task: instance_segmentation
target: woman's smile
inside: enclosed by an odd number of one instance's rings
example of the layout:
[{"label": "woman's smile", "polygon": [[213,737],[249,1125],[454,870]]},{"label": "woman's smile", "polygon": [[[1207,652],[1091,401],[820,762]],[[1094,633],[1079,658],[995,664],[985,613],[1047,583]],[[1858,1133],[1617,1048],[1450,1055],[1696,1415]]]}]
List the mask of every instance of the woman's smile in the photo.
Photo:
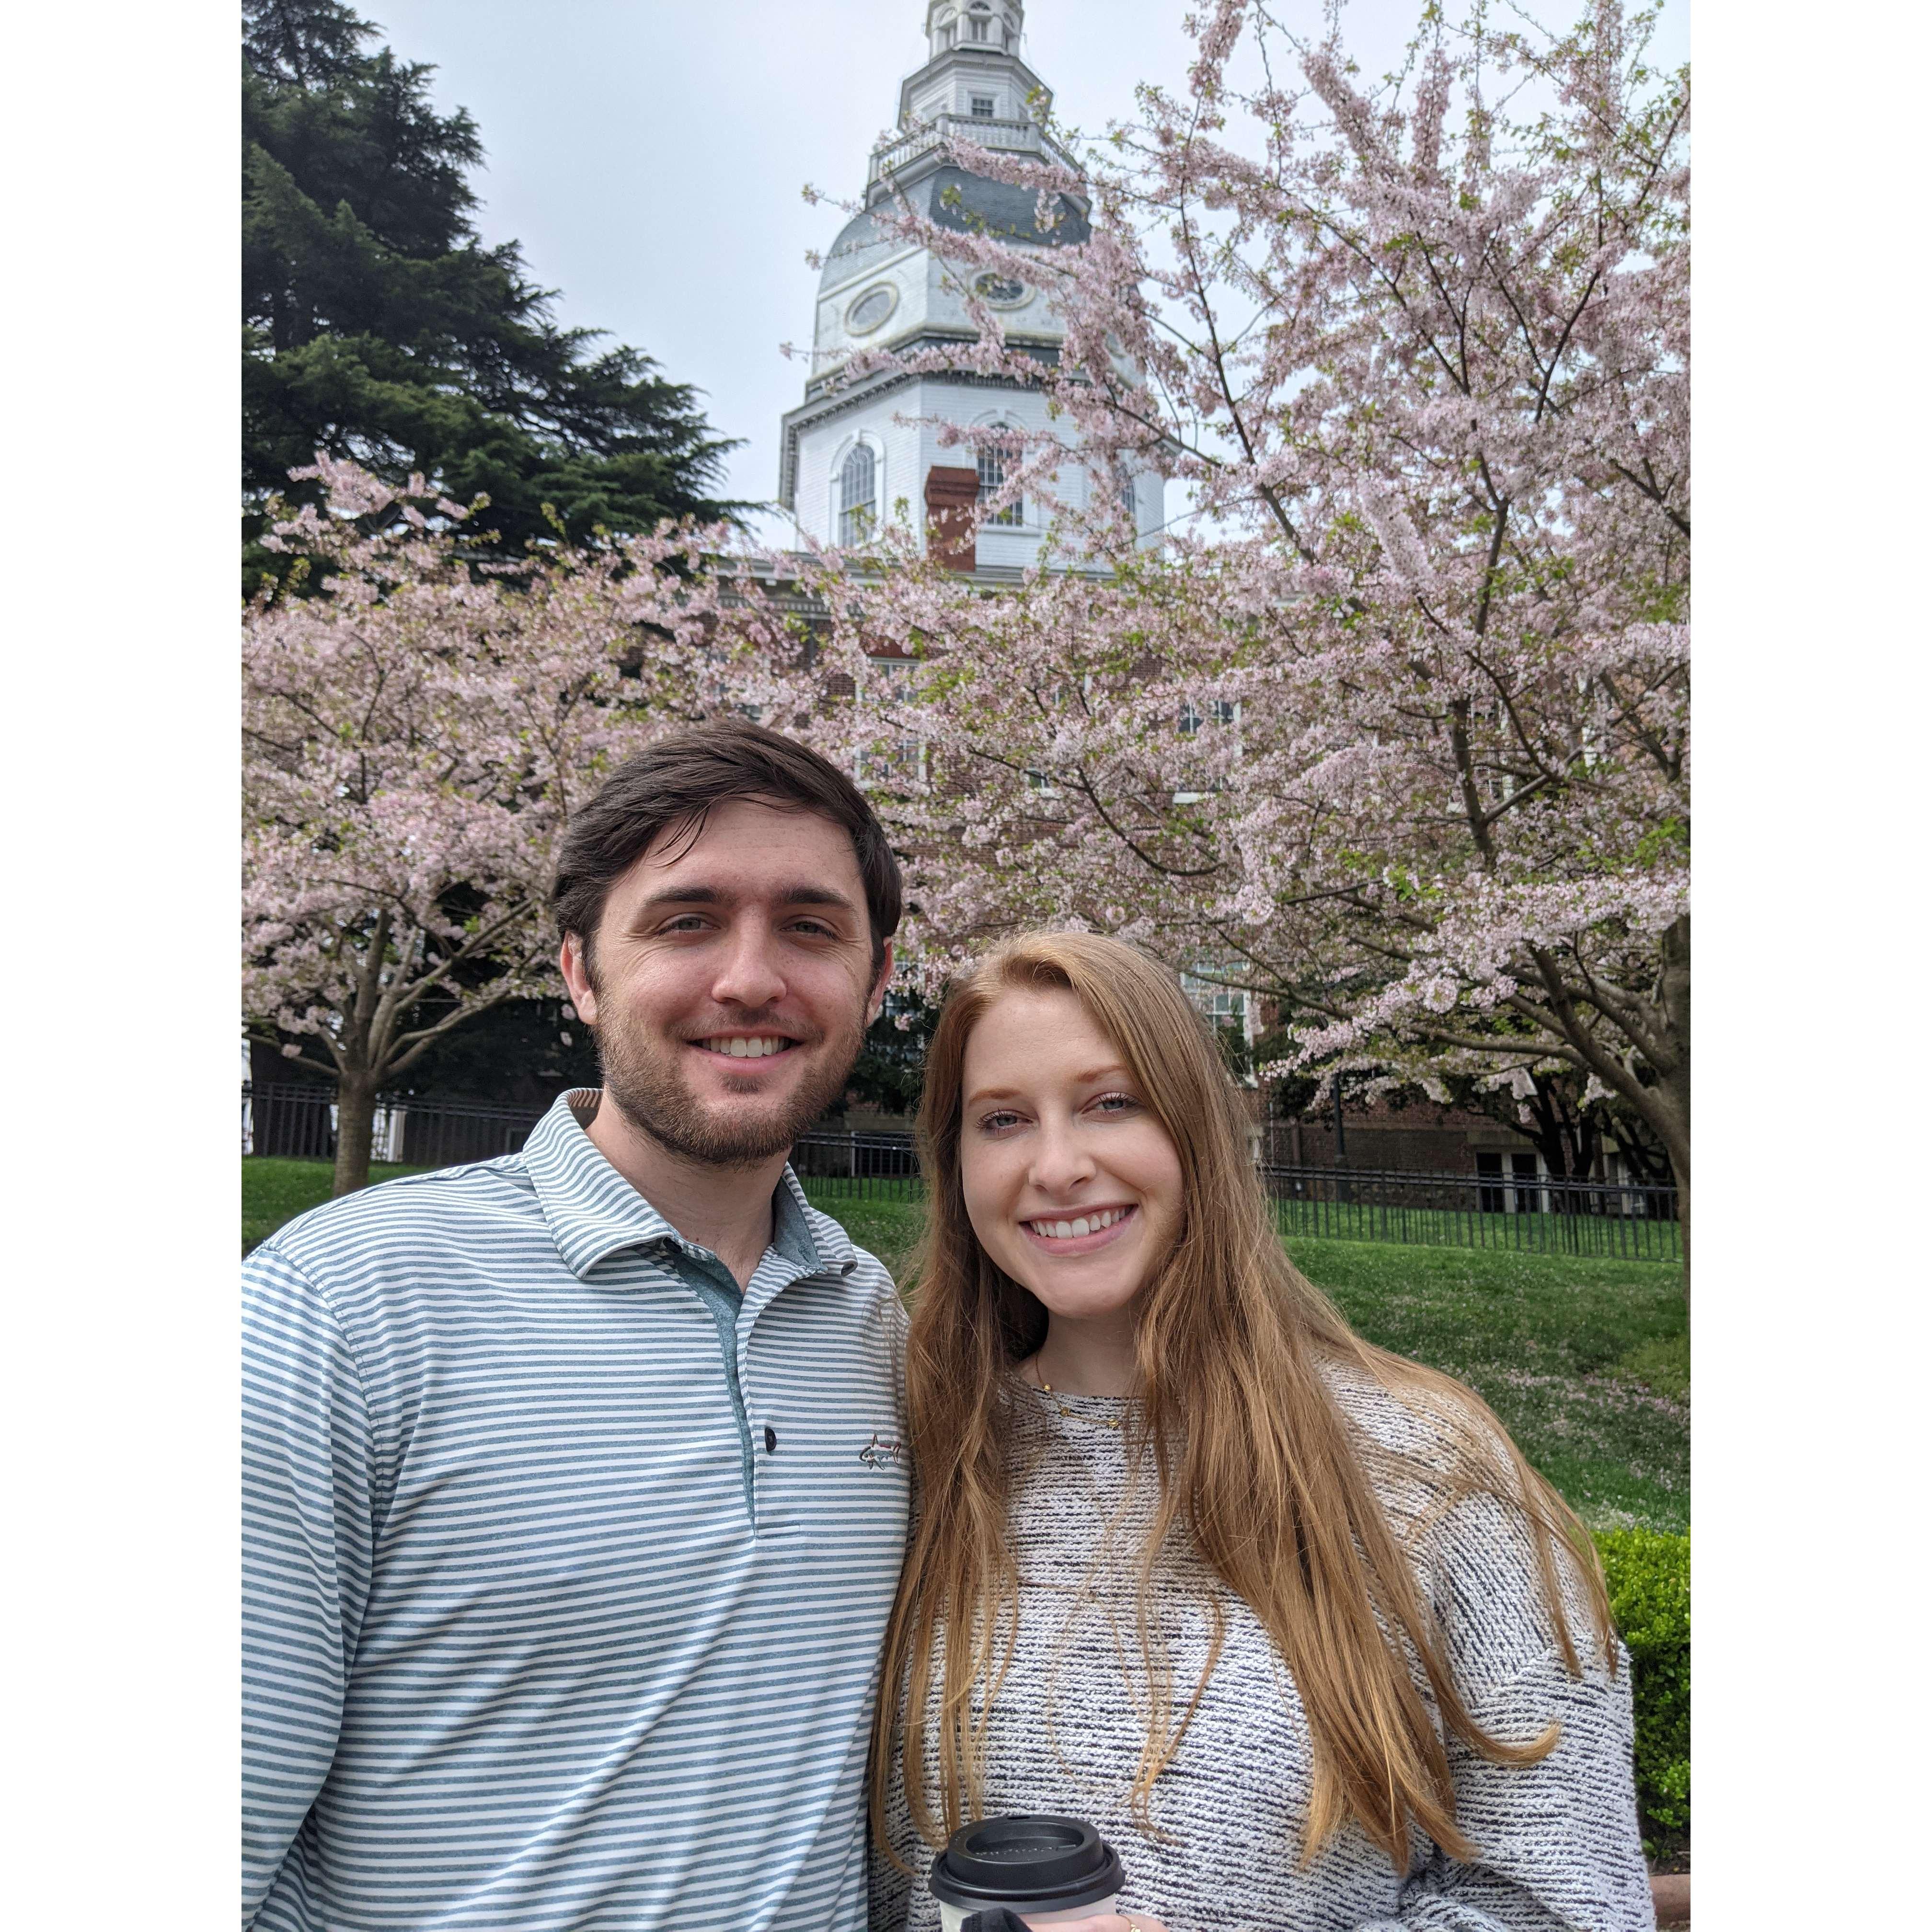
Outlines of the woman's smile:
[{"label": "woman's smile", "polygon": [[1060,1256],[1080,1256],[1095,1252],[1127,1233],[1129,1220],[1138,1211],[1132,1204],[1098,1209],[1086,1208],[1075,1214],[1066,1212],[1022,1220],[1019,1226],[1044,1252]]}]

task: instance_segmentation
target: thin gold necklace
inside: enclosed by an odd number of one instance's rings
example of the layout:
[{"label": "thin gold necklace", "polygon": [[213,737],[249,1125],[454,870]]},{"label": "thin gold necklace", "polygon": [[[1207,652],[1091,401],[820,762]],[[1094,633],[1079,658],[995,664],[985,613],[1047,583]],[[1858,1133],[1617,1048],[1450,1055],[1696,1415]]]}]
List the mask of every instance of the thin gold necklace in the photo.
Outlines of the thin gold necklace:
[{"label": "thin gold necklace", "polygon": [[[1036,1357],[1030,1365],[1039,1388],[1052,1400],[1061,1416],[1068,1419],[1081,1419],[1054,1391],[1052,1384],[1046,1381],[1039,1367]],[[1085,1419],[1096,1420],[1106,1426],[1118,1430],[1123,1427],[1123,1418],[1100,1416]]]}]

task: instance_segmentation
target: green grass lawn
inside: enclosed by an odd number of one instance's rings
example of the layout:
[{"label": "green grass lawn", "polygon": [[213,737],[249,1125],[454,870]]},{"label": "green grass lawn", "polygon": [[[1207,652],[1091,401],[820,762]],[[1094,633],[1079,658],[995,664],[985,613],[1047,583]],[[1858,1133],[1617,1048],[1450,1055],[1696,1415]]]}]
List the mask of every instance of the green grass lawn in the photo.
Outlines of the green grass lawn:
[{"label": "green grass lawn", "polygon": [[[330,1198],[333,1165],[327,1161],[268,1156],[248,1156],[242,1159],[242,1250],[244,1254],[287,1221]],[[376,1163],[371,1167],[371,1180],[380,1182],[423,1169],[410,1166]]]},{"label": "green grass lawn", "polygon": [[[1679,1533],[1688,1529],[1689,1427],[1688,1324],[1680,1272],[1660,1264],[1486,1250],[1464,1250],[1289,1238],[1292,1256],[1369,1340],[1459,1376],[1489,1401],[1524,1451],[1594,1528],[1634,1524]],[[293,1215],[327,1198],[332,1172],[327,1162],[258,1157],[243,1160],[244,1250]],[[922,1210],[916,1203],[808,1186],[808,1195],[897,1274],[918,1233]],[[376,1168],[376,1180],[413,1169]]]}]

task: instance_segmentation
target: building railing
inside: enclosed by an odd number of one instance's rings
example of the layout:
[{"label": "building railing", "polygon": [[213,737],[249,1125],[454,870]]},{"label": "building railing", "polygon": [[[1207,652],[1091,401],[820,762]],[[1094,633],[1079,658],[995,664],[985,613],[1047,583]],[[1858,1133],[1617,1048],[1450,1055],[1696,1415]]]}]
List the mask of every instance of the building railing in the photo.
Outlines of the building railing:
[{"label": "building railing", "polygon": [[873,151],[868,167],[868,188],[920,156],[956,137],[991,150],[1041,154],[1071,169],[1074,164],[1068,153],[1032,121],[990,118],[943,114]]},{"label": "building railing", "polygon": [[[1421,1246],[1508,1250],[1674,1263],[1682,1260],[1676,1190],[1672,1187],[1566,1179],[1262,1164],[1258,1168],[1277,1228],[1290,1238],[1369,1240]],[[454,1165],[518,1151],[544,1110],[382,1096],[376,1106],[373,1159],[420,1166]],[[815,1129],[800,1137],[792,1150],[791,1166],[811,1195],[824,1202],[868,1198],[918,1203],[925,1196],[916,1147],[910,1135]],[[319,1086],[242,1086],[242,1153],[329,1160],[334,1154],[337,1115],[332,1090]]]}]

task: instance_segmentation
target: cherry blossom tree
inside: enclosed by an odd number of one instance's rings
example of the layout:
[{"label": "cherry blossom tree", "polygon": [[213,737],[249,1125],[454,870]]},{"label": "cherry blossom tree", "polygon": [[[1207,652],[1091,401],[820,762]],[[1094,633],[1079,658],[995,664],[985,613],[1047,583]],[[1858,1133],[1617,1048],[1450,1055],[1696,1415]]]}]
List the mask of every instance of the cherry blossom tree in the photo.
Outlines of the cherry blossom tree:
[{"label": "cherry blossom tree", "polygon": [[[1089,486],[1060,501],[1055,536],[1064,564],[990,598],[887,538],[837,598],[829,645],[857,694],[842,717],[851,755],[891,776],[880,791],[913,861],[920,968],[931,980],[987,933],[1040,919],[1093,925],[1142,940],[1184,968],[1277,1000],[1289,1022],[1288,1067],[1442,1084],[1564,1072],[1640,1117],[1670,1153],[1688,1228],[1689,1180],[1688,78],[1646,64],[1650,14],[1603,0],[1568,32],[1493,31],[1486,11],[1428,9],[1402,73],[1370,85],[1334,37],[1298,41],[1258,0],[1203,6],[1185,87],[1142,89],[1139,118],[1084,148],[1084,174],[962,146],[961,164],[1040,192],[1091,195],[1091,240],[1032,250],[898,217],[907,233],[946,255],[1043,286],[1067,330],[1057,364],[1007,347],[990,310],[977,343],[902,358],[1015,376],[1045,391],[1052,419],[1009,470],[1010,485],[1040,496],[1076,439]],[[1190,506],[1157,553],[1135,550],[1109,479],[1126,464],[1160,466]]]},{"label": "cherry blossom tree", "polygon": [[335,1192],[365,1184],[377,1094],[449,1030],[508,998],[558,991],[544,907],[558,836],[609,766],[658,732],[730,706],[797,705],[792,643],[782,620],[705,568],[728,533],[688,529],[497,561],[464,536],[462,507],[388,486],[352,465],[319,457],[313,472],[328,498],[276,524],[271,544],[303,557],[322,587],[310,596],[278,593],[272,582],[247,610],[244,650],[244,1004],[250,1033],[335,1082],[338,1106]]}]

